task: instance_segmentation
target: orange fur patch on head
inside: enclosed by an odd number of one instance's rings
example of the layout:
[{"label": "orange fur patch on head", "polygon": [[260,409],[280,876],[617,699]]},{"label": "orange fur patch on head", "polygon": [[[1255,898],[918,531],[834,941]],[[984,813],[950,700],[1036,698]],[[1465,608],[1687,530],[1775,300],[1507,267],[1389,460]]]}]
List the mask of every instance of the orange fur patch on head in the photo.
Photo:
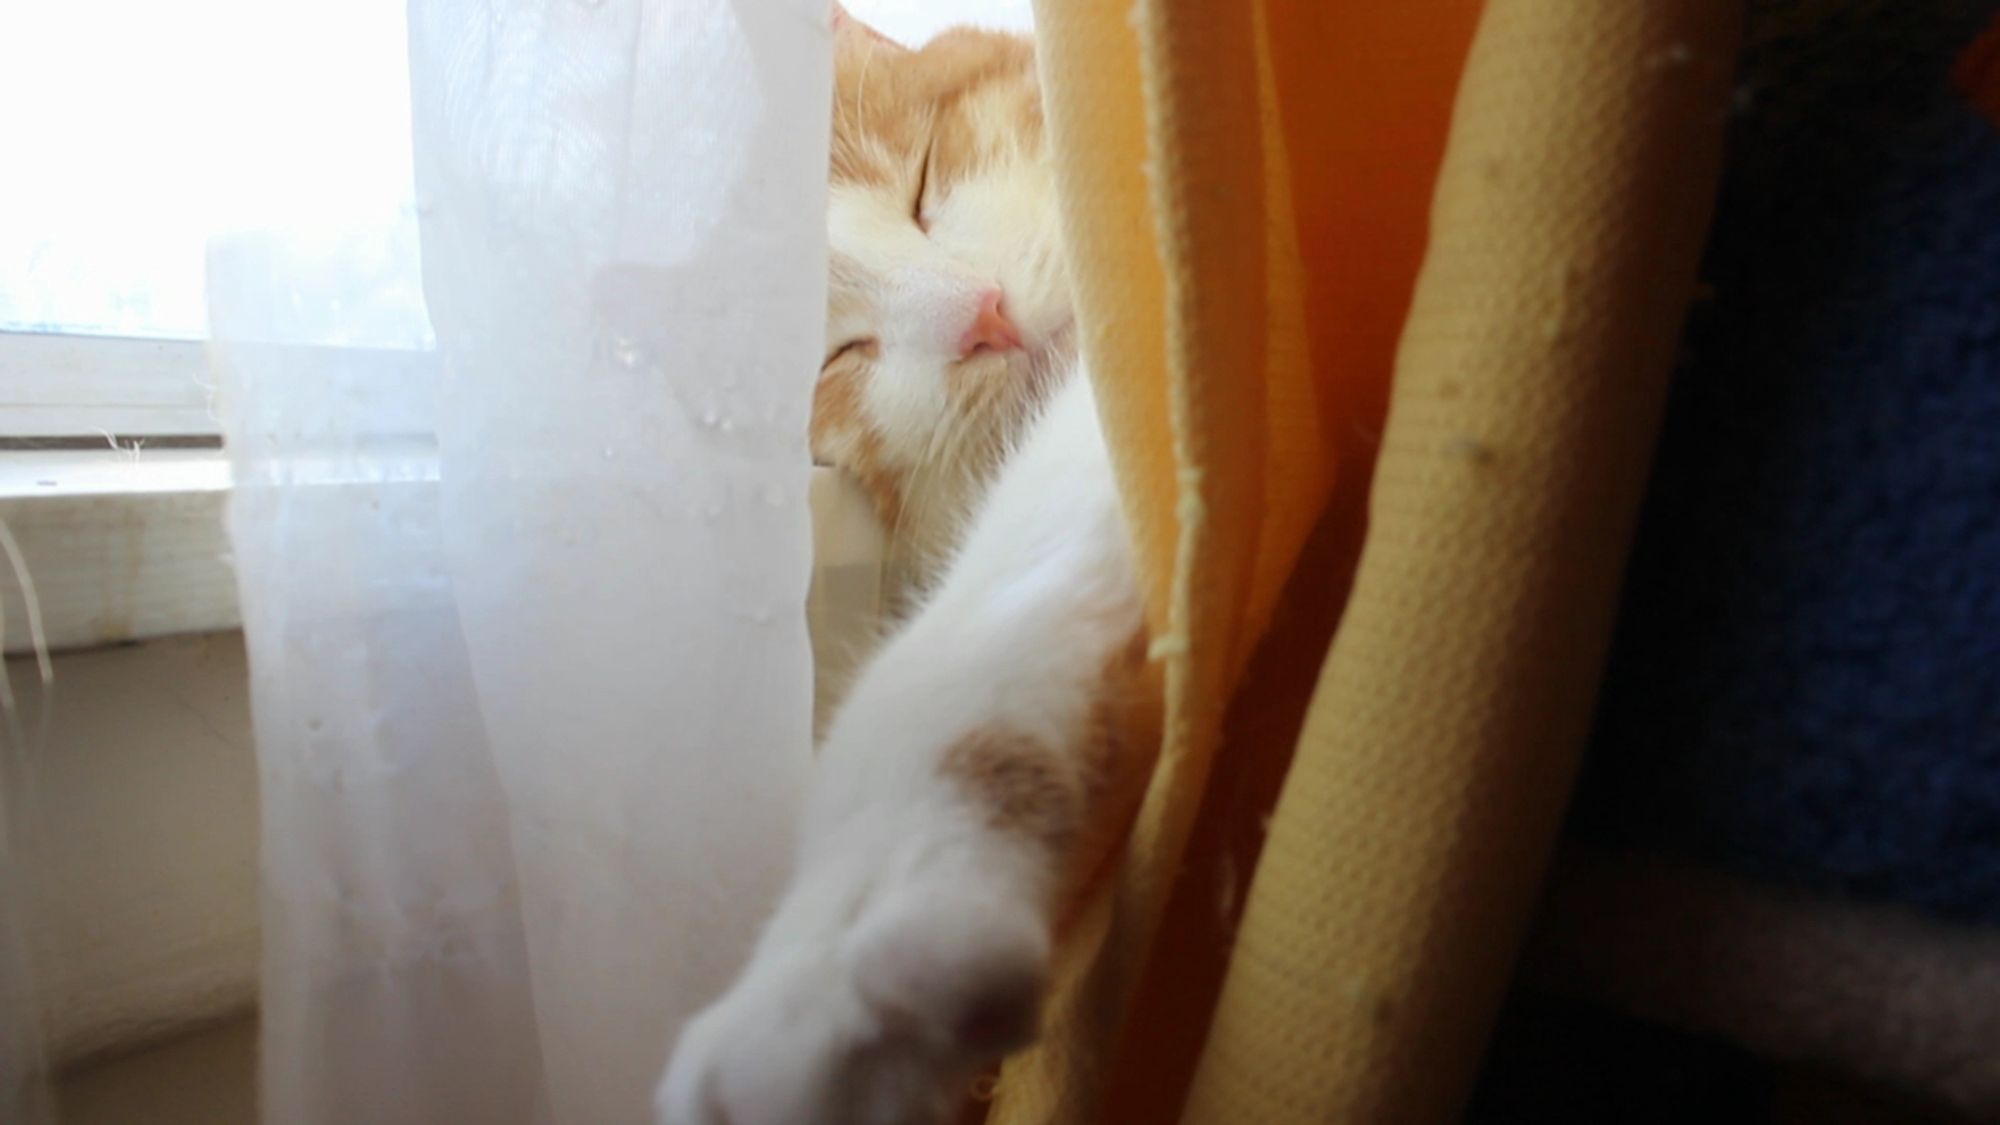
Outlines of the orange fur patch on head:
[{"label": "orange fur patch on head", "polygon": [[963,29],[943,35],[926,49],[939,57],[939,71],[961,80],[939,82],[946,92],[939,96],[929,171],[936,187],[947,188],[971,175],[1008,146],[1041,145],[1043,125],[1039,88],[1033,79],[1032,51],[1026,42],[1013,37]]},{"label": "orange fur patch on head", "polygon": [[[913,190],[920,176],[924,154],[934,139],[955,158],[991,141],[992,129],[965,129],[960,104],[972,93],[1000,83],[1008,88],[1004,95],[1019,117],[1006,123],[1009,129],[1031,129],[1033,140],[1039,140],[1041,121],[1039,95],[1033,81],[1033,51],[1027,39],[1018,36],[967,29],[944,32],[918,51],[902,47],[850,20],[851,32],[837,33],[831,177],[834,183],[908,184]],[[945,170],[959,172],[967,162],[960,159]]]}]

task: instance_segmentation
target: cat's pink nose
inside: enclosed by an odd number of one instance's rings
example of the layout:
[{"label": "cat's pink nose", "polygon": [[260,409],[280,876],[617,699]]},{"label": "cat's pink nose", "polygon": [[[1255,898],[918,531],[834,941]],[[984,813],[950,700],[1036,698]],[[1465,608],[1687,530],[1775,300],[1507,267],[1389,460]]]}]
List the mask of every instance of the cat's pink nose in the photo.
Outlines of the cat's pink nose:
[{"label": "cat's pink nose", "polygon": [[974,320],[959,341],[960,358],[965,358],[982,351],[1004,351],[1021,348],[1023,343],[1019,330],[1001,309],[1002,295],[1000,289],[992,289],[983,294],[979,300]]}]

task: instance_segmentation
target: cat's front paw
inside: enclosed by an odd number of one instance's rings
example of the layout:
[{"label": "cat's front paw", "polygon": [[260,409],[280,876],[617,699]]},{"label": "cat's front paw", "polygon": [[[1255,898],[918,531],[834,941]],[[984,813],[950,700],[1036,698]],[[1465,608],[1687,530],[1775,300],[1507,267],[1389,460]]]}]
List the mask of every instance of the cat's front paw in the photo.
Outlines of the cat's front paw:
[{"label": "cat's front paw", "polygon": [[1047,929],[1033,910],[951,892],[920,896],[906,889],[895,902],[864,910],[857,920],[822,938],[767,941],[731,990],[685,1028],[656,1096],[660,1125],[932,1125],[947,1120],[962,1105],[971,1081],[984,1065],[1033,1039],[1050,950]]}]

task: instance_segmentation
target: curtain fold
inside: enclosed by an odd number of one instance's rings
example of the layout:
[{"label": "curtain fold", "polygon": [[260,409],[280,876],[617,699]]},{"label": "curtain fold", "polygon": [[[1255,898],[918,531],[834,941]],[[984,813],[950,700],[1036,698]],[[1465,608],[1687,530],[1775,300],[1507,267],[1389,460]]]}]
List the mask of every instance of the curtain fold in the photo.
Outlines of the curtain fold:
[{"label": "curtain fold", "polygon": [[[1191,852],[1231,694],[1332,491],[1360,497],[1398,326],[1423,247],[1424,205],[1476,3],[1445,0],[1393,7],[1140,4],[1133,14],[1087,3],[1046,0],[1037,6],[1038,45],[1083,339],[1134,536],[1169,703],[1158,768],[1126,779],[1137,818],[1124,861],[1086,893],[1059,957],[1049,1040],[1004,1075],[996,1121],[1090,1120],[1098,1100],[1115,1087],[1119,1113],[1137,1121],[1173,1102],[1173,1083],[1157,1081],[1159,1051],[1191,1059],[1200,1034],[1200,990],[1179,970],[1151,970],[1145,959],[1170,898],[1220,877],[1225,849]],[[1174,940],[1219,967],[1227,928],[1175,926]],[[1287,746],[1274,746],[1258,761],[1233,753],[1221,766],[1235,795],[1237,771],[1268,778]],[[1359,507],[1348,505],[1346,526],[1328,528],[1314,557],[1351,555]],[[1307,651],[1325,645],[1322,630],[1287,630]],[[1304,708],[1294,677],[1279,676],[1294,715]],[[1117,1049],[1133,1000],[1158,1017],[1132,1021]]]},{"label": "curtain fold", "polygon": [[[1447,1116],[1464,1093],[1566,794],[1610,620],[1611,601],[1708,212],[1741,6],[1721,0],[1639,5],[1540,5],[1524,0],[1329,5],[1140,3],[1135,13],[1070,0],[1038,3],[1044,82],[1084,339],[1126,499],[1167,688],[1167,731],[1153,775],[1132,782],[1138,810],[1127,853],[1080,905],[1060,961],[1048,1040],[1004,1074],[992,1121],[1423,1120]],[[1327,640],[1365,524],[1367,540],[1335,643]],[[1267,839],[1257,821],[1284,780]]]},{"label": "curtain fold", "polygon": [[1185,1120],[1425,1120],[1448,1118],[1466,1093],[1544,867],[1583,741],[1615,607],[1617,585],[1712,204],[1742,8],[1729,0],[1570,6],[1491,0],[1469,59],[1433,204],[1430,245],[1402,340],[1364,555],[1267,840]]},{"label": "curtain fold", "polygon": [[[281,50],[350,52],[354,113],[330,122],[295,172],[300,213],[212,246],[209,290],[228,446],[237,478],[229,515],[251,663],[262,794],[264,935],[261,1111],[266,1122],[642,1122],[677,1025],[719,992],[739,963],[789,867],[797,802],[809,759],[812,686],[804,607],[811,568],[806,421],[823,332],[825,164],[831,61],[824,1],[622,0],[552,4],[483,0],[416,0],[367,9],[372,34],[356,39],[323,5],[295,4]],[[385,106],[379,93],[407,72],[408,98]],[[401,161],[355,150],[385,144],[403,150]]]}]

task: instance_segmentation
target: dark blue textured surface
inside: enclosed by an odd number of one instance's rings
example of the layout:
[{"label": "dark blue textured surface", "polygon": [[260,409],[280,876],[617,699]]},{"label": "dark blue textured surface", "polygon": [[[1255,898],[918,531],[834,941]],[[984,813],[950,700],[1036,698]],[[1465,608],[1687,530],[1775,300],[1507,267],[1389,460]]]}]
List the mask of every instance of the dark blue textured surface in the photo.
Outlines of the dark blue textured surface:
[{"label": "dark blue textured surface", "polygon": [[1864,897],[1902,901],[1947,916],[2000,924],[2000,131],[1949,85],[1950,64],[2000,8],[1991,2],[1760,3],[1730,133],[1723,193],[1703,272],[1714,293],[1691,316],[1572,828],[1596,841],[1673,851],[1750,874]]}]

